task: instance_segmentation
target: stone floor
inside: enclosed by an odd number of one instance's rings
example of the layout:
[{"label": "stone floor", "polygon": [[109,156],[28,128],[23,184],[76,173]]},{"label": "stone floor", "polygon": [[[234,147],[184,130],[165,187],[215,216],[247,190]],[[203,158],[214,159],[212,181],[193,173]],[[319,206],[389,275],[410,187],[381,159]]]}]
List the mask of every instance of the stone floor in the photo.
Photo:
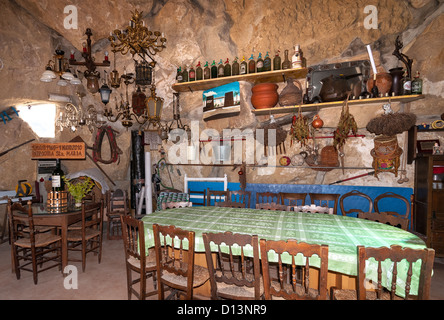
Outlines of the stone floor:
[{"label": "stone floor", "polygon": [[[124,259],[123,242],[120,240],[107,240],[105,236],[103,243],[103,254],[101,263],[97,264],[97,257],[92,254],[88,254],[85,273],[81,271],[81,263],[77,262],[72,263],[78,270],[78,289],[65,289],[65,279],[57,268],[51,269],[41,273],[38,276],[38,284],[34,285],[31,272],[22,272],[21,279],[17,280],[15,274],[11,272],[10,253],[10,245],[6,242],[0,245],[0,300],[98,300],[123,300],[127,299],[126,285],[126,277]],[[436,300],[444,300],[444,259],[436,257],[434,267],[434,274],[432,278],[431,299]],[[153,299],[158,298],[155,295]],[[151,279],[147,282],[151,283]]]}]

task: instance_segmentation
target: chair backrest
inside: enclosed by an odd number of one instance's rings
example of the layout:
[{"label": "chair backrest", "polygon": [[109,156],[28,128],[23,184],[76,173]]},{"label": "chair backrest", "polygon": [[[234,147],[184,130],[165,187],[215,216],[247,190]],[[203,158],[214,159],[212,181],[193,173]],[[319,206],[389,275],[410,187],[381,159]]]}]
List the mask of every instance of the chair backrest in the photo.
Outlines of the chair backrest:
[{"label": "chair backrest", "polygon": [[82,221],[81,219],[82,227],[82,238],[85,239],[86,233],[86,228],[93,228],[99,230],[102,235],[103,231],[103,219],[104,205],[103,198],[100,202],[86,203],[85,200],[82,200]]},{"label": "chair backrest", "polygon": [[292,206],[288,206],[280,204],[274,203],[257,203],[256,205],[256,209],[268,210],[279,211],[294,211]]},{"label": "chair backrest", "polygon": [[244,203],[229,201],[225,201],[221,202],[215,202],[215,206],[217,207],[221,207],[238,208],[245,208],[245,204]]},{"label": "chair backrest", "polygon": [[[357,190],[353,190],[347,193],[346,193],[340,197],[339,204],[341,211],[342,215],[345,216],[354,213],[358,214],[359,213],[366,212],[371,213],[373,210],[373,204],[372,199],[368,195]],[[354,197],[355,200],[357,196],[358,197],[363,198],[365,203],[366,201],[368,204],[368,208],[369,209],[365,210],[366,206],[359,205],[361,206],[358,207],[355,203],[357,202],[350,200]],[[348,198],[351,198],[347,202],[352,205],[350,206],[351,205],[346,206],[351,208],[349,210],[345,210],[344,204],[344,200]]]},{"label": "chair backrest", "polygon": [[146,267],[146,252],[144,230],[144,226],[143,221],[133,218],[129,215],[121,215],[120,219],[122,227],[122,236],[124,243],[125,257],[128,264],[129,259],[135,259],[140,261],[141,274],[143,273]]},{"label": "chair backrest", "polygon": [[214,203],[214,206],[216,202],[220,202],[227,201],[228,199],[229,190],[224,191],[210,190],[208,187],[206,192],[207,198],[207,206],[210,206],[211,204],[212,199]]},{"label": "chair backrest", "polygon": [[110,214],[114,213],[129,214],[130,212],[128,201],[128,195],[126,190],[116,189],[114,192],[108,191],[106,196],[107,198],[107,213]]},{"label": "chair backrest", "polygon": [[196,206],[205,206],[207,205],[206,194],[206,190],[200,191],[196,191],[188,190],[188,194],[190,195],[190,201],[191,199],[191,195],[198,195],[199,197],[197,200],[196,197],[193,197],[192,204]]},{"label": "chair backrest", "polygon": [[279,195],[278,203],[285,205],[297,206],[301,205],[305,205],[305,201],[307,194],[308,193],[290,193],[280,192]]},{"label": "chair backrest", "polygon": [[[420,249],[404,248],[398,245],[392,245],[390,248],[386,247],[374,248],[358,246],[358,300],[365,300],[367,292],[366,287],[366,269],[370,266],[365,262],[370,258],[374,258],[377,263],[377,271],[378,279],[376,285],[376,296],[380,299],[383,291],[381,279],[382,273],[382,262],[389,258],[393,264],[391,271],[392,275],[391,282],[385,285],[390,293],[390,300],[394,299],[395,295],[396,285],[398,278],[400,272],[404,271],[406,275],[405,288],[405,299],[408,299],[410,294],[412,269],[414,262],[421,263],[420,273],[418,288],[418,299],[423,300],[428,300],[430,296],[431,279],[435,253],[433,249],[428,248]],[[408,266],[401,267],[399,263],[407,263]]]},{"label": "chair backrest", "polygon": [[[408,219],[410,217],[411,209],[411,205],[409,201],[404,197],[400,195],[396,194],[392,192],[387,192],[378,196],[374,200],[374,206],[375,212],[385,212],[392,215],[399,215],[404,217]],[[382,208],[386,206],[382,203],[390,204],[390,208],[394,204],[396,204],[392,207],[399,207],[398,205],[400,202],[405,205],[405,211],[401,209],[400,211],[394,211],[382,210]]]},{"label": "chair backrest", "polygon": [[[20,201],[14,203],[8,198],[8,206],[7,211],[9,222],[10,238],[11,244],[21,238],[28,237],[30,238],[31,245],[35,245],[35,232],[33,220],[32,209],[32,201],[30,200],[27,201],[27,209],[22,205]],[[23,231],[25,227],[30,229],[26,232]]]},{"label": "chair backrest", "polygon": [[339,199],[340,194],[336,194],[316,193],[309,193],[311,204],[327,207],[333,208],[333,214],[337,214],[338,201]]},{"label": "chair backrest", "polygon": [[279,195],[278,193],[266,192],[256,192],[256,204],[261,203],[279,203]]},{"label": "chair backrest", "polygon": [[244,208],[248,208],[250,207],[251,195],[251,191],[239,190],[237,191],[229,191],[229,200],[233,202],[242,203]]},{"label": "chair backrest", "polygon": [[191,202],[162,202],[162,210],[175,208],[192,207],[193,203]]},{"label": "chair backrest", "polygon": [[298,207],[294,207],[294,210],[297,211],[300,209],[302,212],[319,213],[329,214],[333,214],[334,211],[333,208],[316,206],[317,205],[309,205],[311,206],[306,205],[308,206]]},{"label": "chair backrest", "polygon": [[[328,262],[328,245],[307,244],[303,242],[299,243],[293,239],[276,241],[260,239],[260,247],[264,287],[265,299],[270,300],[272,296],[279,297],[286,299],[306,299],[323,300],[327,299],[327,284]],[[310,288],[310,272],[315,270],[311,269],[315,260],[319,261],[319,269],[318,290]],[[270,271],[270,266],[273,260],[277,260],[278,266],[278,282],[271,278]],[[302,265],[303,271],[302,285],[298,284],[295,277],[297,265]],[[291,266],[291,273],[292,277],[289,284],[284,276],[284,269],[286,265]],[[290,254],[290,260],[284,262],[282,259],[289,256]]]},{"label": "chair backrest", "polygon": [[[228,232],[223,233],[202,233],[205,249],[206,259],[210,277],[211,291],[211,295],[212,299],[224,298],[229,299],[252,299],[259,300],[261,295],[260,276],[259,243],[257,235],[235,234]],[[218,290],[218,283],[223,283],[237,287],[241,287],[254,288],[254,296],[241,295],[238,290]],[[244,254],[245,246],[251,246],[253,251],[253,275],[247,272],[248,263],[249,259]],[[215,259],[212,258],[215,251]],[[235,265],[239,266],[237,271]]]},{"label": "chair backrest", "polygon": [[[157,277],[161,278],[164,271],[168,272],[175,275],[181,276],[186,278],[186,285],[180,289],[186,292],[185,300],[191,300],[193,293],[194,254],[195,236],[194,232],[181,229],[174,226],[162,226],[157,224],[153,224],[153,230],[155,245],[157,272]],[[179,252],[174,252],[176,248]]]},{"label": "chair backrest", "polygon": [[358,213],[358,218],[369,220],[382,223],[401,228],[401,229],[406,230],[408,229],[409,221],[408,219],[402,216],[392,215],[385,212],[381,212],[379,213],[375,212],[367,213],[369,212]]}]

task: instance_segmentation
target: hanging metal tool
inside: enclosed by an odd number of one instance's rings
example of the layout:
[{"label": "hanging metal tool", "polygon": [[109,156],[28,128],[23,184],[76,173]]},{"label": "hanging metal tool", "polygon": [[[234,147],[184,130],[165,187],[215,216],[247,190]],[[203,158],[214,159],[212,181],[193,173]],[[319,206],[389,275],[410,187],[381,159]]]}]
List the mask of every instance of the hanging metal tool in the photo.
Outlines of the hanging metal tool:
[{"label": "hanging metal tool", "polygon": [[11,148],[7,150],[0,153],[0,157],[6,154],[11,151],[20,147],[35,140],[36,139],[31,139],[21,144]]},{"label": "hanging metal tool", "polygon": [[341,180],[339,180],[329,184],[330,185],[331,185],[344,182],[347,181],[355,179],[362,177],[369,176],[367,175],[372,175],[376,172],[374,171],[370,171],[372,172],[369,172],[365,174],[360,175],[348,178]]}]

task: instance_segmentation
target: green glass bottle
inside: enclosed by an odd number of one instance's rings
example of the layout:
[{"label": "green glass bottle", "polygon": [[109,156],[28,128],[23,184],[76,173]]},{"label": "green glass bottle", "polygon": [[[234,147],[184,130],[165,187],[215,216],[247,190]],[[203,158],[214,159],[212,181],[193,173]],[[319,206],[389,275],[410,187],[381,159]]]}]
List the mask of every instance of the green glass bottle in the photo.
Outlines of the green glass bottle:
[{"label": "green glass bottle", "polygon": [[211,73],[208,63],[208,61],[206,61],[206,64],[204,66],[204,79],[210,79],[211,77]]},{"label": "green glass bottle", "polygon": [[267,50],[266,55],[264,59],[263,70],[264,71],[271,71],[271,57],[270,59],[269,54]]},{"label": "green glass bottle", "polygon": [[273,60],[273,70],[281,70],[281,57],[279,56],[279,52],[281,51],[277,50],[276,53],[276,54]]},{"label": "green glass bottle", "polygon": [[235,57],[235,59],[232,65],[232,74],[233,76],[238,75],[239,75],[240,71],[240,69],[238,61],[238,57]]},{"label": "green glass bottle", "polygon": [[263,72],[263,70],[264,62],[262,58],[261,54],[260,52],[256,63],[256,70],[259,74],[259,72]]},{"label": "green glass bottle", "polygon": [[417,73],[413,80],[411,84],[411,93],[414,94],[422,94],[422,90],[423,82],[421,78],[420,79],[420,74],[418,70]]},{"label": "green glass bottle", "polygon": [[218,79],[220,77],[224,77],[224,65],[222,59],[220,59],[220,61],[218,65],[218,72],[217,70],[218,74],[217,72]]},{"label": "green glass bottle", "polygon": [[216,64],[214,59],[211,65],[211,78],[217,78],[218,74],[218,70]]},{"label": "green glass bottle", "polygon": [[256,71],[256,62],[255,62],[253,54],[252,53],[249,59],[248,66],[248,73],[255,73]]},{"label": "green glass bottle", "polygon": [[248,72],[248,68],[247,63],[244,56],[243,57],[243,58],[240,65],[240,73],[241,75],[249,73]]},{"label": "green glass bottle", "polygon": [[62,178],[63,175],[64,177],[64,173],[62,169],[61,168],[60,159],[56,159],[56,167],[54,171],[53,170],[51,179],[52,183],[52,191],[63,191],[64,189],[64,182]]},{"label": "green glass bottle", "polygon": [[183,82],[182,71],[181,72],[181,68],[180,66],[177,70],[176,79],[178,83],[179,83]]},{"label": "green glass bottle", "polygon": [[183,82],[188,82],[189,80],[188,81],[189,77],[188,79],[189,72],[188,74],[187,66],[185,66],[183,71],[182,74]]},{"label": "green glass bottle", "polygon": [[224,66],[224,75],[225,77],[230,76],[231,76],[232,70],[231,71],[231,66],[229,62],[229,61],[228,57],[227,59]]},{"label": "green glass bottle", "polygon": [[203,80],[203,69],[202,69],[200,61],[199,61],[197,65],[196,66],[196,79],[197,81],[202,80]]}]

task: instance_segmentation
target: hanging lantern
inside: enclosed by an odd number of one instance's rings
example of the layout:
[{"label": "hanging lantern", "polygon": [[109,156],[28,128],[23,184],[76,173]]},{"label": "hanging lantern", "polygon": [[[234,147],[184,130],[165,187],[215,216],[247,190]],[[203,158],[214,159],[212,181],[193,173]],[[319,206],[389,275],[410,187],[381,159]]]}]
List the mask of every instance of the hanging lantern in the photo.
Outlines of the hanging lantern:
[{"label": "hanging lantern", "polygon": [[146,108],[146,96],[141,90],[140,85],[137,90],[132,95],[132,107],[133,111],[137,116],[141,116],[145,112]]},{"label": "hanging lantern", "polygon": [[135,62],[136,79],[135,81],[136,85],[143,86],[151,85],[152,79],[152,69],[150,65],[145,61],[140,62],[136,61]]}]

